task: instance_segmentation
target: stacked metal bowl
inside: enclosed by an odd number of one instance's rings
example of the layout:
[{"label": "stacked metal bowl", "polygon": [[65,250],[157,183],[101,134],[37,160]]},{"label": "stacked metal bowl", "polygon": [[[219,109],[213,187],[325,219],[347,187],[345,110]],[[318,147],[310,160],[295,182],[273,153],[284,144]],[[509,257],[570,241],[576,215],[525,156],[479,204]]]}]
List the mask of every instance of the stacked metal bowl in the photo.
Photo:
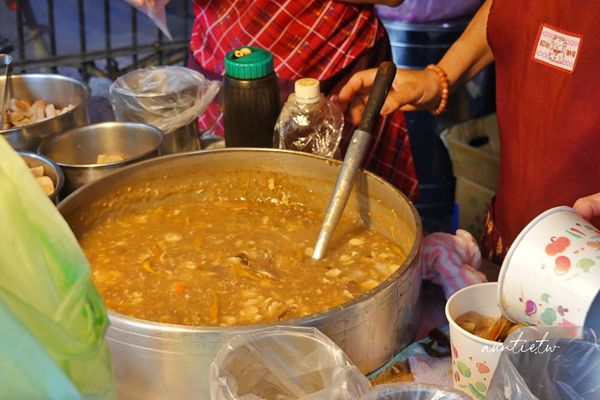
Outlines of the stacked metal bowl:
[{"label": "stacked metal bowl", "polygon": [[[60,110],[67,109],[67,110],[50,118],[34,119],[31,123],[21,126],[13,126],[7,129],[0,129],[0,134],[17,150],[30,151],[35,152],[40,143],[48,136],[70,128],[88,124],[86,105],[90,92],[86,85],[76,80],[64,76],[53,74],[23,74],[10,77],[9,95],[10,99],[23,101],[32,104],[39,100],[43,100],[46,104],[51,105]],[[7,78],[1,77],[0,82],[0,93],[3,93]]]},{"label": "stacked metal bowl", "polygon": [[[50,196],[55,203],[80,187],[94,180],[109,174],[126,165],[158,155],[158,148],[163,143],[164,135],[159,129],[146,124],[113,122],[90,125],[87,112],[87,103],[90,96],[90,90],[86,84],[67,77],[55,74],[25,74],[10,76],[8,91],[8,109],[4,128],[0,133],[23,157],[30,166],[43,165],[47,176],[52,179],[56,189]],[[0,93],[4,92],[6,78],[2,77],[0,81]]]}]

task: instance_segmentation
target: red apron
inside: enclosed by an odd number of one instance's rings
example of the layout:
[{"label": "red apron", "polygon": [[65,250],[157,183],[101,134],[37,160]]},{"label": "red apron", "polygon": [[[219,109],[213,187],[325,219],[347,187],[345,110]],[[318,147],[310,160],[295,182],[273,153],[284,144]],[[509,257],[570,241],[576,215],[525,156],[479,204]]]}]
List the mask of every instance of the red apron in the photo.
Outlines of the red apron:
[{"label": "red apron", "polygon": [[503,255],[519,233],[532,219],[545,210],[560,205],[572,206],[577,198],[600,191],[600,112],[597,101],[600,91],[600,3],[596,0],[495,0],[491,7],[487,29],[488,41],[495,57],[496,71],[497,111],[501,143],[501,160],[499,182],[492,214],[494,220],[487,223],[488,236],[484,241],[484,256]]}]

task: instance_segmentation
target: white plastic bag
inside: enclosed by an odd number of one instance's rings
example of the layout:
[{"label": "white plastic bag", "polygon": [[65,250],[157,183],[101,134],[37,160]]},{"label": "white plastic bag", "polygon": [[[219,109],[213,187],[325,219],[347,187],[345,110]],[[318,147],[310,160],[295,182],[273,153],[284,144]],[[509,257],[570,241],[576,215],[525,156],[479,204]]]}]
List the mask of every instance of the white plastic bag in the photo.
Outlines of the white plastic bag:
[{"label": "white plastic bag", "polygon": [[565,327],[524,327],[510,335],[503,344],[503,350],[485,398],[495,400],[591,400],[600,398],[600,342],[595,331],[587,328]]},{"label": "white plastic bag", "polygon": [[370,389],[370,382],[349,360],[343,351],[325,335],[315,328],[305,327],[275,327],[273,328],[239,334],[224,342],[211,365],[211,399],[216,400],[290,400],[294,399],[311,400],[356,400]]},{"label": "white plastic bag", "polygon": [[148,16],[165,35],[172,41],[172,38],[167,25],[165,9],[170,0],[127,0],[125,1]]},{"label": "white plastic bag", "polygon": [[109,92],[110,99],[117,121],[130,121],[147,123],[157,127],[167,134],[194,121],[208,106],[217,94],[220,87],[220,82],[207,80],[201,73],[188,68],[176,66],[166,66],[164,67],[152,67],[136,70],[120,77],[111,85]]}]

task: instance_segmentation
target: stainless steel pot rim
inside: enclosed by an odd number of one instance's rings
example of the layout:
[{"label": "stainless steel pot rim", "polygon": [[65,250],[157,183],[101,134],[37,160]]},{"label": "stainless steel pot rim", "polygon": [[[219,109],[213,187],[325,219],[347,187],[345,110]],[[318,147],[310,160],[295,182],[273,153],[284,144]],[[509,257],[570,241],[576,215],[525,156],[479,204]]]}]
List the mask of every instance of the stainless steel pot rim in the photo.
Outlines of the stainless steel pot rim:
[{"label": "stainless steel pot rim", "polygon": [[64,174],[62,170],[59,165],[57,165],[54,161],[47,157],[33,152],[25,151],[18,151],[19,155],[23,155],[39,160],[52,166],[57,176],[57,180],[54,191],[47,196],[50,198],[59,194],[63,187],[65,179]]},{"label": "stainless steel pot rim", "polygon": [[[51,77],[54,79],[67,81],[79,85],[84,91],[84,98],[70,110],[51,119],[63,119],[74,113],[77,109],[86,104],[91,92],[87,84],[65,76],[58,74],[14,74],[10,77],[13,79],[20,77],[45,78]],[[4,130],[0,130],[0,135],[8,134],[17,132],[23,129],[35,127],[48,122],[50,119],[46,119],[39,122]],[[0,81],[4,80],[3,76]]]},{"label": "stainless steel pot rim", "polygon": [[[382,178],[367,170],[361,169],[361,171],[371,178],[391,188],[409,204],[413,218],[416,222],[415,238],[412,246],[403,264],[390,276],[375,288],[350,301],[326,310],[299,318],[270,323],[234,326],[229,327],[211,326],[194,326],[170,324],[140,319],[119,313],[112,310],[107,310],[110,319],[118,318],[120,324],[125,324],[142,329],[152,330],[159,326],[164,331],[197,333],[202,332],[228,332],[252,329],[262,329],[276,325],[307,325],[326,318],[335,313],[357,306],[366,299],[384,290],[391,285],[403,274],[417,256],[422,239],[422,226],[420,218],[412,203],[401,191]],[[180,159],[205,155],[212,155],[222,153],[238,152],[242,153],[247,151],[268,153],[275,152],[283,152],[302,157],[320,159],[330,164],[341,166],[342,162],[324,157],[297,151],[263,148],[227,148],[223,149],[201,150],[196,152],[173,154],[146,160],[126,166],[111,174],[110,178],[120,174],[126,174],[129,169],[136,168],[143,169],[144,165],[161,162],[168,159]],[[103,179],[92,182],[78,189],[60,202],[58,206],[59,209],[77,196],[83,190],[95,185],[102,184]]]},{"label": "stainless steel pot rim", "polygon": [[73,131],[82,131],[90,129],[103,128],[110,128],[115,126],[138,127],[142,127],[154,132],[159,139],[157,143],[145,152],[137,154],[131,157],[118,161],[104,163],[74,164],[66,163],[54,160],[58,165],[64,168],[83,169],[110,169],[113,167],[121,165],[129,165],[134,159],[142,159],[157,151],[164,141],[165,137],[164,133],[158,128],[153,125],[139,122],[123,122],[109,121],[72,128],[49,136],[40,143],[37,150],[39,154],[45,155],[44,147],[54,140]]}]

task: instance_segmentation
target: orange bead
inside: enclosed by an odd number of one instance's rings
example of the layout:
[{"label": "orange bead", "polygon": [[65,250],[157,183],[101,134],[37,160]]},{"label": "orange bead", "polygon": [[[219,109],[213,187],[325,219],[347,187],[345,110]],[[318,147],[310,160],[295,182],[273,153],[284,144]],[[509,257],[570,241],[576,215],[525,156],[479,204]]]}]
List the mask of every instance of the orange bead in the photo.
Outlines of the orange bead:
[{"label": "orange bead", "polygon": [[439,103],[437,107],[430,112],[434,115],[440,115],[444,111],[446,107],[449,94],[449,81],[447,75],[443,69],[436,65],[431,64],[426,67],[426,70],[430,70],[436,73],[440,82],[442,88],[441,93],[441,98]]}]

